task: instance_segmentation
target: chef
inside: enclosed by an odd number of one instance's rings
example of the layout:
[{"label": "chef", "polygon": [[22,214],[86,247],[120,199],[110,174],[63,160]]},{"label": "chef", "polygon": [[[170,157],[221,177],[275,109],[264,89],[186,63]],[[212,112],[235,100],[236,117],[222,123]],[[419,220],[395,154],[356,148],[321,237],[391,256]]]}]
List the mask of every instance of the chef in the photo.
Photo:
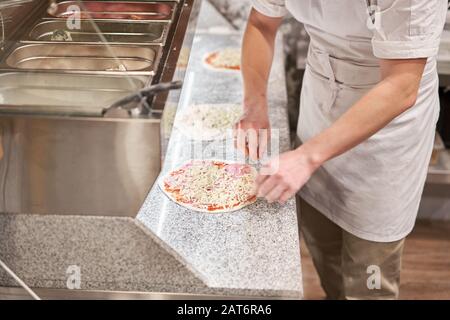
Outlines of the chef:
[{"label": "chef", "polygon": [[380,0],[376,1],[354,0],[254,0],[243,42],[242,66],[244,83],[244,102],[245,116],[236,128],[237,147],[254,159],[260,157],[265,150],[267,132],[270,128],[268,115],[267,86],[274,49],[274,38],[284,15],[289,12],[304,25],[311,39],[301,96],[298,132],[299,148],[272,159],[257,179],[258,196],[273,202],[283,203],[297,194],[301,218],[302,231],[328,299],[394,299],[398,297],[402,251],[405,237],[410,233],[414,225],[431,155],[439,109],[438,86],[436,58],[447,11],[447,0]]}]

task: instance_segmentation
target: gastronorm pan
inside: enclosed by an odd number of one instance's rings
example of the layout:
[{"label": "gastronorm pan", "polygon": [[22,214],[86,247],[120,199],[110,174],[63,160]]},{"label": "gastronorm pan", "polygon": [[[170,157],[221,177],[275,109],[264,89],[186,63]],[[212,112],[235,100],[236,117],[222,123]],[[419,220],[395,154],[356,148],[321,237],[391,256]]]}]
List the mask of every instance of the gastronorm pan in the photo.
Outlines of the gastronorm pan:
[{"label": "gastronorm pan", "polygon": [[62,18],[75,17],[75,13],[74,8],[79,8],[79,19],[113,20],[144,21],[159,20],[168,20],[172,19],[174,12],[175,4],[170,2],[142,2],[132,1],[128,2],[110,1],[85,1],[81,3],[78,1],[64,1],[57,4],[57,7],[54,13],[49,15],[50,17]]},{"label": "gastronorm pan", "polygon": [[72,73],[110,73],[127,74],[140,73],[153,74],[157,67],[159,54],[160,54],[162,47],[158,45],[141,46],[125,45],[75,44],[61,43],[27,44],[16,47],[8,57],[5,62],[6,68],[10,68],[26,70],[57,70]]},{"label": "gastronorm pan", "polygon": [[148,77],[130,77],[95,75],[61,74],[51,73],[25,73],[13,72],[0,74],[0,113],[9,112],[40,114],[52,114],[86,116],[101,116],[102,110],[122,98],[143,88],[149,80]]},{"label": "gastronorm pan", "polygon": [[72,42],[76,43],[89,42],[105,42],[133,44],[142,44],[159,43],[164,44],[167,36],[169,26],[168,22],[155,21],[149,22],[136,22],[132,23],[126,22],[111,22],[88,20],[80,21],[80,29],[70,29],[65,20],[48,20],[39,23],[33,27],[27,38],[24,42],[42,41],[47,42]]}]

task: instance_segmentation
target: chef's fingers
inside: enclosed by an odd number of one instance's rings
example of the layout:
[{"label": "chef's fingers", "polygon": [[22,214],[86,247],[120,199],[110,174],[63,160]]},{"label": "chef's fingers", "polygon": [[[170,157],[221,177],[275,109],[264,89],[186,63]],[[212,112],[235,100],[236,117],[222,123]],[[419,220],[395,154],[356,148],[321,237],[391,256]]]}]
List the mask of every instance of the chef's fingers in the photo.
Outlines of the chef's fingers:
[{"label": "chef's fingers", "polygon": [[271,176],[267,179],[259,186],[257,196],[260,197],[264,197],[273,189],[279,184],[279,180],[274,177],[275,176]]},{"label": "chef's fingers", "polygon": [[242,129],[239,127],[237,130],[237,134],[236,143],[237,149],[243,153],[245,155],[247,155],[246,140],[246,131]]},{"label": "chef's fingers", "polygon": [[237,140],[239,125],[239,123],[237,123],[233,126],[233,130],[232,134],[234,147],[236,149],[238,148],[237,144]]},{"label": "chef's fingers", "polygon": [[256,180],[253,184],[252,189],[251,191],[253,195],[257,195],[258,191],[258,183],[257,185]]},{"label": "chef's fingers", "polygon": [[282,194],[288,189],[285,185],[281,184],[278,184],[270,191],[266,194],[265,199],[270,203],[272,203],[276,201],[279,201]]},{"label": "chef's fingers", "polygon": [[256,161],[258,160],[258,131],[254,129],[248,129],[247,132],[247,143],[249,156],[251,160]]},{"label": "chef's fingers", "polygon": [[256,183],[258,187],[259,188],[265,180],[269,178],[270,177],[269,175],[259,174],[256,179]]},{"label": "chef's fingers", "polygon": [[293,190],[288,189],[280,196],[279,201],[280,204],[283,204],[295,195],[295,192],[291,191]]},{"label": "chef's fingers", "polygon": [[267,147],[270,137],[270,130],[268,129],[260,129],[258,134],[259,140],[258,154],[258,158],[261,159],[263,158],[266,151],[267,151]]},{"label": "chef's fingers", "polygon": [[269,161],[264,163],[259,172],[261,175],[270,176],[276,174],[278,170],[279,166],[279,157],[274,157]]},{"label": "chef's fingers", "polygon": [[234,146],[237,150],[237,141],[239,126],[239,122],[237,123],[233,126],[233,132],[232,136],[233,138]]},{"label": "chef's fingers", "polygon": [[233,138],[236,138],[238,133],[238,130],[240,126],[240,122],[238,122],[234,124],[232,129],[233,131]]}]

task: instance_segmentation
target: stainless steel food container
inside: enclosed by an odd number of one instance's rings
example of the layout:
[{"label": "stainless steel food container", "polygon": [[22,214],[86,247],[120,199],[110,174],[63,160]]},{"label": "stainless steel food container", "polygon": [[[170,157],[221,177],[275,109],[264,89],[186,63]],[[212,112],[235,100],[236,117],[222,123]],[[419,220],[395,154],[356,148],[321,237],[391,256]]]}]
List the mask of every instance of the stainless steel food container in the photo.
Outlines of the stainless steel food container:
[{"label": "stainless steel food container", "polygon": [[140,208],[149,190],[160,171],[161,155],[159,139],[160,135],[160,120],[156,118],[142,119],[112,119],[91,117],[57,116],[52,117],[15,115],[2,114],[0,120],[0,212],[44,214],[101,215],[134,217]]},{"label": "stainless steel food container", "polygon": [[169,22],[154,21],[150,22],[117,22],[93,21],[81,21],[78,29],[70,29],[65,20],[44,20],[35,25],[27,36],[22,42],[62,42],[54,37],[56,32],[63,32],[71,36],[70,43],[101,42],[142,45],[143,44],[165,44],[170,24]]},{"label": "stainless steel food container", "polygon": [[156,70],[162,47],[158,45],[141,46],[125,45],[73,44],[65,43],[45,44],[20,44],[16,46],[2,64],[2,69],[42,70],[63,71],[67,73],[87,73],[110,74],[122,74],[126,71],[127,75],[153,74]]},{"label": "stainless steel food container", "polygon": [[[57,4],[57,8],[53,14],[49,14],[48,17],[63,18],[74,17],[74,13],[78,14],[77,18],[84,19],[107,20],[138,21],[167,20],[172,19],[174,14],[175,2],[159,1],[150,1],[146,2],[138,1],[85,1],[81,3],[77,1],[62,1]],[[77,11],[73,11],[75,7]]]},{"label": "stainless steel food container", "polygon": [[44,73],[23,73],[15,72],[0,74],[0,112],[35,114],[51,114],[83,116],[102,116],[102,111],[118,100],[143,88],[152,79],[145,77],[129,77],[64,74]]},{"label": "stainless steel food container", "polygon": [[135,215],[147,192],[160,170],[160,121],[158,116],[142,119],[105,119],[102,114],[103,109],[115,101],[144,87],[149,78],[42,73],[6,73],[0,75],[0,156],[0,211],[5,212],[38,213],[46,214]]}]

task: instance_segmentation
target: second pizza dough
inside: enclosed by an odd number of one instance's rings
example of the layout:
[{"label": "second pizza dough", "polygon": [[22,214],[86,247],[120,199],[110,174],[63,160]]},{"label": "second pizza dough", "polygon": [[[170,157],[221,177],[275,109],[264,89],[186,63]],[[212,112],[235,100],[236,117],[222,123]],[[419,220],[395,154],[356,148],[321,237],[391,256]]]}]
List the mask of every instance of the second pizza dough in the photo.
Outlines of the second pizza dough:
[{"label": "second pizza dough", "polygon": [[193,105],[186,109],[180,112],[175,121],[175,126],[187,137],[194,140],[215,140],[225,138],[228,130],[232,130],[233,126],[241,119],[243,113],[241,105],[233,104],[202,104],[200,105]]}]

